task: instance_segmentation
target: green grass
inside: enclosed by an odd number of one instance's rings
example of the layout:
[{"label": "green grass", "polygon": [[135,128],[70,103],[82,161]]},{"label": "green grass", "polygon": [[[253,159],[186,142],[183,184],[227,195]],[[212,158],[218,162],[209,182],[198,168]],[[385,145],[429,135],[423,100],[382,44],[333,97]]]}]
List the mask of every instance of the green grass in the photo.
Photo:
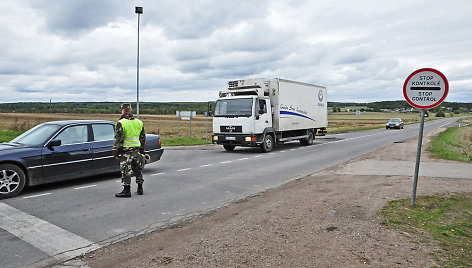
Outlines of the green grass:
[{"label": "green grass", "polygon": [[471,267],[472,261],[472,193],[467,193],[451,196],[435,196],[417,197],[415,207],[410,206],[410,199],[390,201],[379,213],[386,219],[381,223],[390,228],[398,229],[419,235],[424,240],[435,240],[442,249],[434,253],[435,259],[444,267]]},{"label": "green grass", "polygon": [[6,142],[10,141],[16,137],[24,132],[23,130],[2,129],[0,129],[0,130],[0,142]]},{"label": "green grass", "polygon": [[163,148],[165,146],[177,146],[192,145],[196,145],[207,144],[211,143],[211,135],[209,135],[208,140],[197,138],[192,137],[192,138],[189,142],[189,138],[187,137],[173,138],[169,138],[161,137],[162,144]]},{"label": "green grass", "polygon": [[449,128],[448,130],[433,138],[431,146],[427,149],[437,158],[445,159],[461,161],[472,162],[472,126],[468,125],[470,126],[464,127],[457,127]]}]

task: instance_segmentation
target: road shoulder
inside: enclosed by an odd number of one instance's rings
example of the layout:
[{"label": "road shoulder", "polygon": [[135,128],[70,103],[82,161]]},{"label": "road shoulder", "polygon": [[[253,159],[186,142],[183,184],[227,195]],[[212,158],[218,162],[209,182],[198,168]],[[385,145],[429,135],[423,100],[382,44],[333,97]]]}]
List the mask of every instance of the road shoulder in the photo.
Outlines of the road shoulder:
[{"label": "road shoulder", "polygon": [[[437,265],[429,253],[438,249],[434,243],[421,241],[412,234],[384,228],[380,223],[382,219],[377,213],[389,200],[411,198],[413,175],[400,166],[397,173],[390,171],[385,174],[369,174],[369,166],[375,171],[379,166],[386,170],[390,164],[399,162],[409,167],[416,160],[416,139],[400,142],[361,157],[235,203],[189,221],[109,246],[83,256],[81,261],[92,267],[266,267],[326,267],[357,266],[362,265],[394,267],[429,267]],[[422,176],[421,169],[417,195],[443,194],[472,191],[472,179],[449,177],[450,169],[437,171],[433,176]],[[431,158],[423,151],[421,161],[425,166],[436,163],[458,163],[451,161],[444,161]],[[425,145],[430,135],[436,133],[428,133],[424,140]],[[461,168],[472,168],[472,164],[466,164]]]}]

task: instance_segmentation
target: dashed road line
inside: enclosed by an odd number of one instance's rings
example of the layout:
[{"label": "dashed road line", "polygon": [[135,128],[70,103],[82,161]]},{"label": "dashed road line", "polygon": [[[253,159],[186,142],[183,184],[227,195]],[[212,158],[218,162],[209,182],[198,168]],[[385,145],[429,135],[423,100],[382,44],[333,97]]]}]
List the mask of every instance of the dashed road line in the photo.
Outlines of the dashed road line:
[{"label": "dashed road line", "polygon": [[53,193],[42,193],[44,194],[40,194],[29,196],[24,197],[22,198],[27,199],[39,197],[50,195]]},{"label": "dashed road line", "polygon": [[192,168],[182,168],[184,169],[175,170],[178,172],[190,170]]},{"label": "dashed road line", "polygon": [[219,162],[222,164],[231,163],[233,161],[222,161],[224,162]]},{"label": "dashed road line", "polygon": [[204,167],[209,167],[213,165],[211,164],[206,164],[201,166],[199,166],[203,168]]},{"label": "dashed road line", "polygon": [[238,161],[248,160],[250,158],[240,158],[242,159],[238,159]]},{"label": "dashed road line", "polygon": [[156,173],[150,175],[152,176],[157,176],[167,174],[164,172],[159,172],[161,173]]},{"label": "dashed road line", "polygon": [[84,189],[98,186],[96,185],[87,185],[89,186],[85,186],[74,188],[76,190]]}]

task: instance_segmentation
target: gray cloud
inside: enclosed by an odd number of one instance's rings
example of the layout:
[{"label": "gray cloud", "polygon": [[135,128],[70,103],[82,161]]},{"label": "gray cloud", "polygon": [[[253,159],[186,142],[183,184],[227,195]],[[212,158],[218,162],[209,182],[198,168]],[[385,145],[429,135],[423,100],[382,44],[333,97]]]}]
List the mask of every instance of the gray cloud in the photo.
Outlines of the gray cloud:
[{"label": "gray cloud", "polygon": [[448,77],[451,87],[447,100],[472,102],[472,51],[472,38],[470,32],[472,5],[466,0],[453,0],[448,2],[419,0],[386,2],[370,0],[360,1],[307,1],[302,0],[252,1],[248,0],[232,1],[201,0],[197,1],[61,0],[52,2],[44,0],[7,0],[2,3],[7,12],[0,14],[0,21],[5,27],[0,28],[0,58],[0,91],[7,93],[1,101],[63,101],[131,101],[135,98],[136,82],[137,18],[133,8],[138,5],[145,7],[140,29],[140,99],[144,101],[198,101],[215,100],[218,91],[224,88],[228,80],[252,77],[278,77],[328,86],[329,101],[366,101],[403,99],[401,88],[406,77],[417,68],[430,67],[440,70]]}]

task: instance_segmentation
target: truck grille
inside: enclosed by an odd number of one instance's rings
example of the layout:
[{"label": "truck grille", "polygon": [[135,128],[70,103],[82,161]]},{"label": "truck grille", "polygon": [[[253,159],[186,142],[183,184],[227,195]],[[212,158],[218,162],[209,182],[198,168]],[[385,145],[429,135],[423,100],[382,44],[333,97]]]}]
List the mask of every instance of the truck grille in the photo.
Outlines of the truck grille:
[{"label": "truck grille", "polygon": [[223,134],[223,132],[240,133],[242,132],[242,126],[220,126],[220,130]]}]

